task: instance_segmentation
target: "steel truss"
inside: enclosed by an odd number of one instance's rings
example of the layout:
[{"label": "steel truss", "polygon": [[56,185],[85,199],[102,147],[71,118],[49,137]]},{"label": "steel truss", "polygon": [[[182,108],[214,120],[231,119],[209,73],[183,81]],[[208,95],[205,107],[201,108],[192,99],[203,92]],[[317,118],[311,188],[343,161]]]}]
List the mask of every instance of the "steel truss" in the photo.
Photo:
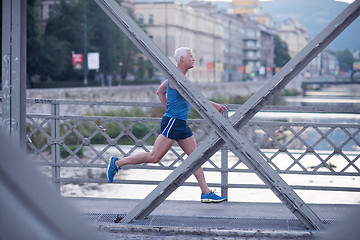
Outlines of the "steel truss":
[{"label": "steel truss", "polygon": [[2,82],[2,112],[3,114],[2,119],[3,129],[6,134],[9,135],[12,142],[23,150],[25,150],[25,139],[26,105],[26,21],[26,1],[16,0],[3,0],[2,3]]},{"label": "steel truss", "polygon": [[180,93],[207,121],[215,131],[176,169],[130,212],[121,222],[127,222],[146,217],[158,206],[210,157],[226,143],[229,149],[251,169],[275,194],[292,213],[309,229],[323,229],[324,227],[320,219],[293,190],[268,164],[248,139],[238,132],[253,116],[295,76],[354,20],[360,15],[360,0],[356,1],[348,7],[337,17],[313,40],[292,59],[255,94],[229,119],[225,119],[162,52],[158,48],[142,29],[128,16],[114,0],[95,0],[104,11],[147,57],[172,83]]}]

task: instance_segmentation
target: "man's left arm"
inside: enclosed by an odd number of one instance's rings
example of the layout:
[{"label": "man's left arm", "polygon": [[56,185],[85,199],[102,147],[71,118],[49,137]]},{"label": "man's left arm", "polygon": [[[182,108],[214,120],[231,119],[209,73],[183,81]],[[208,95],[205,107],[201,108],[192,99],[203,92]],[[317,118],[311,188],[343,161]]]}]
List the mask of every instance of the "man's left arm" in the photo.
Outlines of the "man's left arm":
[{"label": "man's left arm", "polygon": [[228,110],[224,105],[216,103],[212,101],[209,102],[219,111],[219,112],[223,114],[225,111],[229,111]]}]

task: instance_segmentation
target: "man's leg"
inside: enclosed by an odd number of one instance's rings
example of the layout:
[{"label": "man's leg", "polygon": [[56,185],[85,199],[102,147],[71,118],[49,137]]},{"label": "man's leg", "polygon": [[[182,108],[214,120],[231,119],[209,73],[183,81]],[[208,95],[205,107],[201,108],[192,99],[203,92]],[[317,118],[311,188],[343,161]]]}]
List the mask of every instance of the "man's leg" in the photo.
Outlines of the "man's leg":
[{"label": "man's leg", "polygon": [[151,152],[141,153],[126,157],[119,159],[116,157],[110,157],[107,167],[106,171],[106,175],[110,183],[113,183],[113,178],[121,166],[132,164],[151,163],[155,163],[159,162],[162,158],[168,151],[171,147],[174,141],[174,140],[168,138],[161,134],[160,134],[156,140],[153,148]]},{"label": "man's leg", "polygon": [[[192,137],[187,137],[189,138],[179,140],[178,143],[179,145],[182,149],[188,156],[195,150],[197,146],[194,136],[190,136]],[[202,192],[202,193],[206,194],[210,193],[210,190],[206,182],[204,173],[202,167],[200,167],[194,174],[197,180],[199,185]]]},{"label": "man's leg", "polygon": [[[203,171],[202,167],[199,167],[199,168],[194,174],[197,180],[199,185],[202,192],[201,197],[201,202],[206,203],[218,203],[226,200],[226,197],[222,197],[215,194],[215,192],[210,190],[205,179],[204,171]],[[197,147],[196,142],[194,136],[192,136],[185,139],[179,140],[178,143],[179,145],[187,155],[190,155],[196,148]]]},{"label": "man's leg", "polygon": [[173,144],[174,140],[171,139],[164,136],[164,135],[160,134],[156,140],[153,147],[152,151],[150,152],[141,153],[126,157],[116,160],[115,163],[116,166],[121,167],[125,165],[133,164],[152,163],[156,163],[160,161],[163,157],[169,150]]}]

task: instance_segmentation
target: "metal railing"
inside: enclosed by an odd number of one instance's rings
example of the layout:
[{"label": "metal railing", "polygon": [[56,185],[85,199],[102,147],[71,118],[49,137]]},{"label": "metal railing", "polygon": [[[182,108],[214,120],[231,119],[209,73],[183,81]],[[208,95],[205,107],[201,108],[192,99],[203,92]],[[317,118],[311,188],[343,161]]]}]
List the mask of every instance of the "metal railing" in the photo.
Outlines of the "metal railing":
[{"label": "metal railing", "polygon": [[[160,117],[134,117],[106,116],[100,112],[118,109],[130,109],[135,108],[144,115],[152,114],[150,110],[156,108],[161,109],[161,105],[154,103],[98,102],[59,100],[27,99],[28,108],[41,105],[50,106],[50,112],[46,114],[27,113],[27,151],[30,159],[47,173],[59,193],[61,184],[108,183],[104,171],[109,155],[124,156],[141,151],[150,151],[154,142],[160,131]],[[360,177],[360,124],[324,123],[294,122],[284,119],[280,121],[252,121],[239,132],[254,143],[258,151],[276,172],[285,175],[293,174],[308,175],[323,175]],[[221,188],[221,195],[228,196],[228,190],[234,188],[243,188],[266,189],[266,185],[260,184],[235,183],[229,180],[229,175],[236,173],[252,173],[247,167],[229,151],[225,145],[220,152],[211,157],[203,167],[206,172],[218,172],[221,176],[219,182],[210,182],[208,186]],[[186,157],[185,153],[175,144],[163,160],[156,164],[144,164],[124,167],[124,169],[174,170]],[[356,109],[352,109],[274,106],[268,106],[262,111],[281,112],[319,112],[360,114]],[[189,119],[188,121],[198,143],[205,139],[213,130],[203,119]],[[322,190],[360,192],[360,187],[338,186],[321,186],[312,184],[310,185],[292,185],[293,189],[310,190]],[[121,179],[115,178],[114,184],[135,184],[158,185],[162,180],[144,179]],[[78,115],[75,110],[84,107],[98,113],[89,115]],[[196,186],[198,183],[186,181],[183,186]],[[228,105],[229,110],[237,109],[239,105]],[[78,171],[65,171],[69,168],[78,169]],[[99,170],[95,174],[90,172],[95,169]],[[59,112],[66,111],[65,115]]]}]

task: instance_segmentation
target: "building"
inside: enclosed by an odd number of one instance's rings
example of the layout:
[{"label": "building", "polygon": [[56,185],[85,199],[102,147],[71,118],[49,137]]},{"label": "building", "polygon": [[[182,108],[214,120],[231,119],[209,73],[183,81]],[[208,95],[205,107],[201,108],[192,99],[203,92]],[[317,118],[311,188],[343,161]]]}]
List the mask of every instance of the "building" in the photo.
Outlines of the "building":
[{"label": "building", "polygon": [[[194,49],[195,59],[195,68],[188,73],[188,77],[195,82],[241,81],[245,78],[252,78],[261,79],[269,77],[272,71],[274,54],[273,37],[273,32],[269,26],[272,18],[261,13],[261,6],[259,1],[239,1],[238,5],[248,6],[245,14],[232,14],[223,9],[221,10],[213,3],[195,1],[184,5],[171,0],[167,2],[152,0],[139,0],[132,4],[133,0],[126,1],[127,8],[132,8],[139,23],[146,26],[146,31],[163,53],[174,61],[173,54],[176,48],[183,46],[187,46]],[[58,1],[41,0],[43,21],[49,16],[49,12]],[[259,16],[258,20],[253,16]],[[261,25],[257,20],[262,21]]]},{"label": "building", "polygon": [[292,58],[302,49],[306,46],[308,42],[308,38],[306,29],[304,25],[303,25],[298,21],[289,18],[281,22],[276,23],[275,26],[277,33],[280,37],[281,39],[287,43],[290,57]]},{"label": "building", "polygon": [[224,45],[225,43],[224,50],[224,64],[223,81],[240,81],[243,79],[244,71],[243,59],[244,57],[243,47],[244,43],[243,40],[243,36],[241,30],[243,26],[241,19],[235,16],[222,13],[220,12],[214,15],[221,19],[224,27]]},{"label": "building", "polygon": [[39,11],[39,15],[41,22],[41,26],[44,28],[46,24],[46,22],[50,16],[52,10],[54,9],[55,5],[59,3],[59,0],[38,0]]},{"label": "building", "polygon": [[244,15],[242,16],[237,16],[242,18],[243,24],[242,32],[243,46],[243,64],[245,67],[245,73],[252,78],[261,79],[265,79],[272,76],[272,72],[274,67],[274,44],[273,39],[274,31],[269,26],[262,25],[255,21],[251,19],[249,15]]},{"label": "building", "polygon": [[232,0],[233,14],[236,15],[240,14],[241,15],[247,14],[248,15],[257,15],[261,13],[261,4],[259,0]]},{"label": "building", "polygon": [[246,74],[251,75],[254,77],[255,72],[260,68],[260,30],[257,23],[256,22],[251,20],[247,15],[243,16],[243,27],[241,31],[243,36],[242,41],[243,39],[243,60],[244,70]]},{"label": "building", "polygon": [[307,78],[314,78],[325,75],[336,75],[336,73],[339,73],[339,64],[337,58],[332,54],[331,54],[326,50],[324,50],[312,60],[306,68],[302,71],[306,79]]},{"label": "building", "polygon": [[241,30],[243,27],[242,19],[231,14],[227,13],[227,11],[223,9],[220,10],[217,6],[209,2],[194,1],[187,4],[193,8],[197,11],[201,11],[211,16],[221,20],[223,28],[222,39],[224,43],[223,62],[222,81],[241,81],[243,77],[244,70],[243,63],[243,46],[242,35]]},{"label": "building", "polygon": [[260,32],[260,67],[258,72],[258,76],[261,78],[266,79],[270,78],[273,74],[272,75],[274,67],[275,69],[274,58],[274,30],[271,28],[267,26],[259,24]]},{"label": "building", "polygon": [[[39,8],[39,15],[42,25],[42,27],[45,27],[46,23],[46,22],[50,16],[51,12],[52,11],[53,11],[55,6],[60,3],[60,0],[37,0]],[[133,7],[134,1],[135,0],[123,0],[121,3],[122,6],[128,9],[130,9]],[[76,1],[74,0],[67,0],[70,1]]]},{"label": "building", "polygon": [[273,61],[274,59],[274,54],[273,33],[274,35],[272,17],[268,14],[262,12],[261,4],[259,0],[232,0],[233,14],[242,20],[243,50],[243,63],[245,70],[246,77],[253,79],[265,79],[271,76],[274,65]]},{"label": "building", "polygon": [[222,37],[223,29],[222,22],[217,18],[208,15],[203,12],[197,12],[192,7],[174,2],[136,2],[134,9],[139,22],[147,25],[146,30],[155,43],[170,59],[174,61],[173,54],[177,47],[186,46],[194,49],[195,57],[196,60],[194,69],[190,71],[188,77],[194,82],[220,82],[222,77],[225,45]]}]

